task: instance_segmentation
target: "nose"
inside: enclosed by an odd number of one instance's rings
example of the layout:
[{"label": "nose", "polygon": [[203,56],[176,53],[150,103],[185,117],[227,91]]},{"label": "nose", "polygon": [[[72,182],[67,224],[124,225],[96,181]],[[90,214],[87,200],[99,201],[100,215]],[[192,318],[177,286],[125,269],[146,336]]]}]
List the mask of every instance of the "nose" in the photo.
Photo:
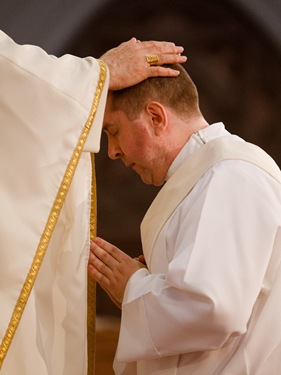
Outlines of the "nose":
[{"label": "nose", "polygon": [[117,159],[121,157],[122,153],[120,146],[115,141],[111,140],[108,139],[108,154],[109,158],[113,159],[113,160]]}]

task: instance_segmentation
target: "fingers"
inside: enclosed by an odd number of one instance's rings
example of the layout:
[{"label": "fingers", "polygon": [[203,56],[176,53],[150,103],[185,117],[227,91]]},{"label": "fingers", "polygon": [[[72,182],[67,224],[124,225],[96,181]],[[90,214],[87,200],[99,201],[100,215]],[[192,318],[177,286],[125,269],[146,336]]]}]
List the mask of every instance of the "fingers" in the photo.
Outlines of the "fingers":
[{"label": "fingers", "polygon": [[88,270],[90,274],[94,279],[96,281],[105,289],[110,287],[112,272],[111,268],[106,265],[97,257],[96,257],[92,252],[90,256]]},{"label": "fingers", "polygon": [[143,264],[146,266],[146,263],[144,255],[141,255],[136,258],[134,258],[134,259]]},{"label": "fingers", "polygon": [[157,55],[159,59],[157,63],[153,63],[153,66],[157,65],[168,64],[174,64],[178,63],[181,64],[187,61],[187,57],[181,55],[184,50],[183,46],[177,46],[173,43],[167,42],[147,41],[149,42],[140,42],[137,47],[139,49],[139,53],[143,53],[143,58],[147,60],[146,56],[150,54],[153,55]]},{"label": "fingers", "polygon": [[138,53],[139,55],[143,54],[143,59],[146,60],[146,55],[151,54],[157,54],[159,58],[158,65],[164,64],[185,63],[188,57],[180,55],[183,53],[184,49],[182,46],[178,46],[172,42],[168,42],[162,41],[164,42],[154,41],[140,41],[135,38],[133,38],[126,42],[122,43],[124,49],[131,48],[131,45],[134,45],[135,53]]},{"label": "fingers", "polygon": [[100,238],[95,238],[90,245],[91,249],[88,269],[89,273],[110,296],[114,302],[120,307],[123,297],[125,288],[128,280],[132,272],[128,273],[127,266],[128,259],[132,260],[128,255],[124,253],[115,246]]},{"label": "fingers", "polygon": [[122,251],[115,246],[101,238],[97,237],[91,242],[91,249],[101,259],[106,262],[110,261],[112,265],[113,260],[114,260],[119,263],[123,260],[130,257]]},{"label": "fingers", "polygon": [[170,68],[167,68],[159,66],[153,66],[150,68],[149,75],[151,77],[155,77],[159,76],[166,77],[175,77],[179,75],[181,73],[177,70],[174,70]]},{"label": "fingers", "polygon": [[109,273],[109,270],[111,270],[119,264],[119,262],[116,258],[116,252],[118,249],[114,246],[101,239],[98,238],[93,241],[91,241],[91,244],[90,263],[94,265],[97,269],[105,275]]},{"label": "fingers", "polygon": [[[108,252],[103,250],[103,248],[93,241],[91,241],[91,250],[89,258],[89,265],[88,269],[90,274],[102,287],[107,288],[110,286],[111,280],[113,273],[112,269],[119,262],[115,258],[111,256]],[[101,246],[102,244],[101,240],[100,242]]]},{"label": "fingers", "polygon": [[176,46],[175,43],[162,41],[163,42],[155,41],[141,41],[143,42],[139,42],[138,46],[143,49],[149,51],[149,53],[153,53],[172,54],[181,54],[184,50],[185,49],[181,46]]},{"label": "fingers", "polygon": [[[181,64],[185,62],[186,62],[187,58],[186,56],[167,54],[158,54],[159,60],[159,61],[152,65],[151,66],[151,67],[160,66],[164,64]],[[162,68],[165,69],[167,68]]]}]

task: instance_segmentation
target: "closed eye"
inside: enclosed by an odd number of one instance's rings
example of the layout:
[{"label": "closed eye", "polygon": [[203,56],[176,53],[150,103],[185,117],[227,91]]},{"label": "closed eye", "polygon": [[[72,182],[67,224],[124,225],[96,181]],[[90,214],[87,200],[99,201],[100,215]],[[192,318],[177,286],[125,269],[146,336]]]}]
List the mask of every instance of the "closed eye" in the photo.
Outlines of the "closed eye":
[{"label": "closed eye", "polygon": [[116,136],[118,133],[118,131],[116,130],[112,130],[107,133],[110,134],[112,136]]},{"label": "closed eye", "polygon": [[118,130],[112,127],[104,127],[103,129],[104,133],[106,133],[109,137],[109,135],[112,136],[116,136],[118,132]]}]

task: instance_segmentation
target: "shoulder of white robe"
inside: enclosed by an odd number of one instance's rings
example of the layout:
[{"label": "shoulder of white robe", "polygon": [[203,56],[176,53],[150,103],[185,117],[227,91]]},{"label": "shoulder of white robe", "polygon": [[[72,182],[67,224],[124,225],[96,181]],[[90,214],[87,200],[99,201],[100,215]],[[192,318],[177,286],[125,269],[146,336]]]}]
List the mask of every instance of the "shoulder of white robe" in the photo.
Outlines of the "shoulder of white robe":
[{"label": "shoulder of white robe", "polygon": [[[141,224],[141,233],[144,255],[149,266],[155,241],[162,227],[179,204],[188,194],[197,182],[204,174],[205,172],[215,164],[223,160],[242,160],[247,161],[257,166],[273,177],[277,181],[281,184],[281,176],[280,169],[272,158],[263,150],[257,146],[247,142],[234,140],[224,137],[220,137],[207,143],[196,152],[189,157],[166,183],[155,198],[148,210]],[[196,168],[192,167],[196,164]]]}]

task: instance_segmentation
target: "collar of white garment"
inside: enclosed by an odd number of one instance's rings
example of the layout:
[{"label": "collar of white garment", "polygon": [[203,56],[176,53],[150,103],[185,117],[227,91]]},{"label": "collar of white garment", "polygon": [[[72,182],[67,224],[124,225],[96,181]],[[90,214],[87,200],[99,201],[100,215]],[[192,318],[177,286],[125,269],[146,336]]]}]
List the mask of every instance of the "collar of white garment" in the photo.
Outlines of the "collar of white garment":
[{"label": "collar of white garment", "polygon": [[242,140],[242,139],[237,136],[233,136],[226,130],[224,125],[221,121],[208,126],[202,129],[198,132],[200,136],[193,134],[181,150],[171,165],[166,176],[165,180],[167,181],[187,158],[201,147],[202,147],[203,143],[200,139],[201,138],[208,142],[212,140],[221,136],[230,136]]}]

